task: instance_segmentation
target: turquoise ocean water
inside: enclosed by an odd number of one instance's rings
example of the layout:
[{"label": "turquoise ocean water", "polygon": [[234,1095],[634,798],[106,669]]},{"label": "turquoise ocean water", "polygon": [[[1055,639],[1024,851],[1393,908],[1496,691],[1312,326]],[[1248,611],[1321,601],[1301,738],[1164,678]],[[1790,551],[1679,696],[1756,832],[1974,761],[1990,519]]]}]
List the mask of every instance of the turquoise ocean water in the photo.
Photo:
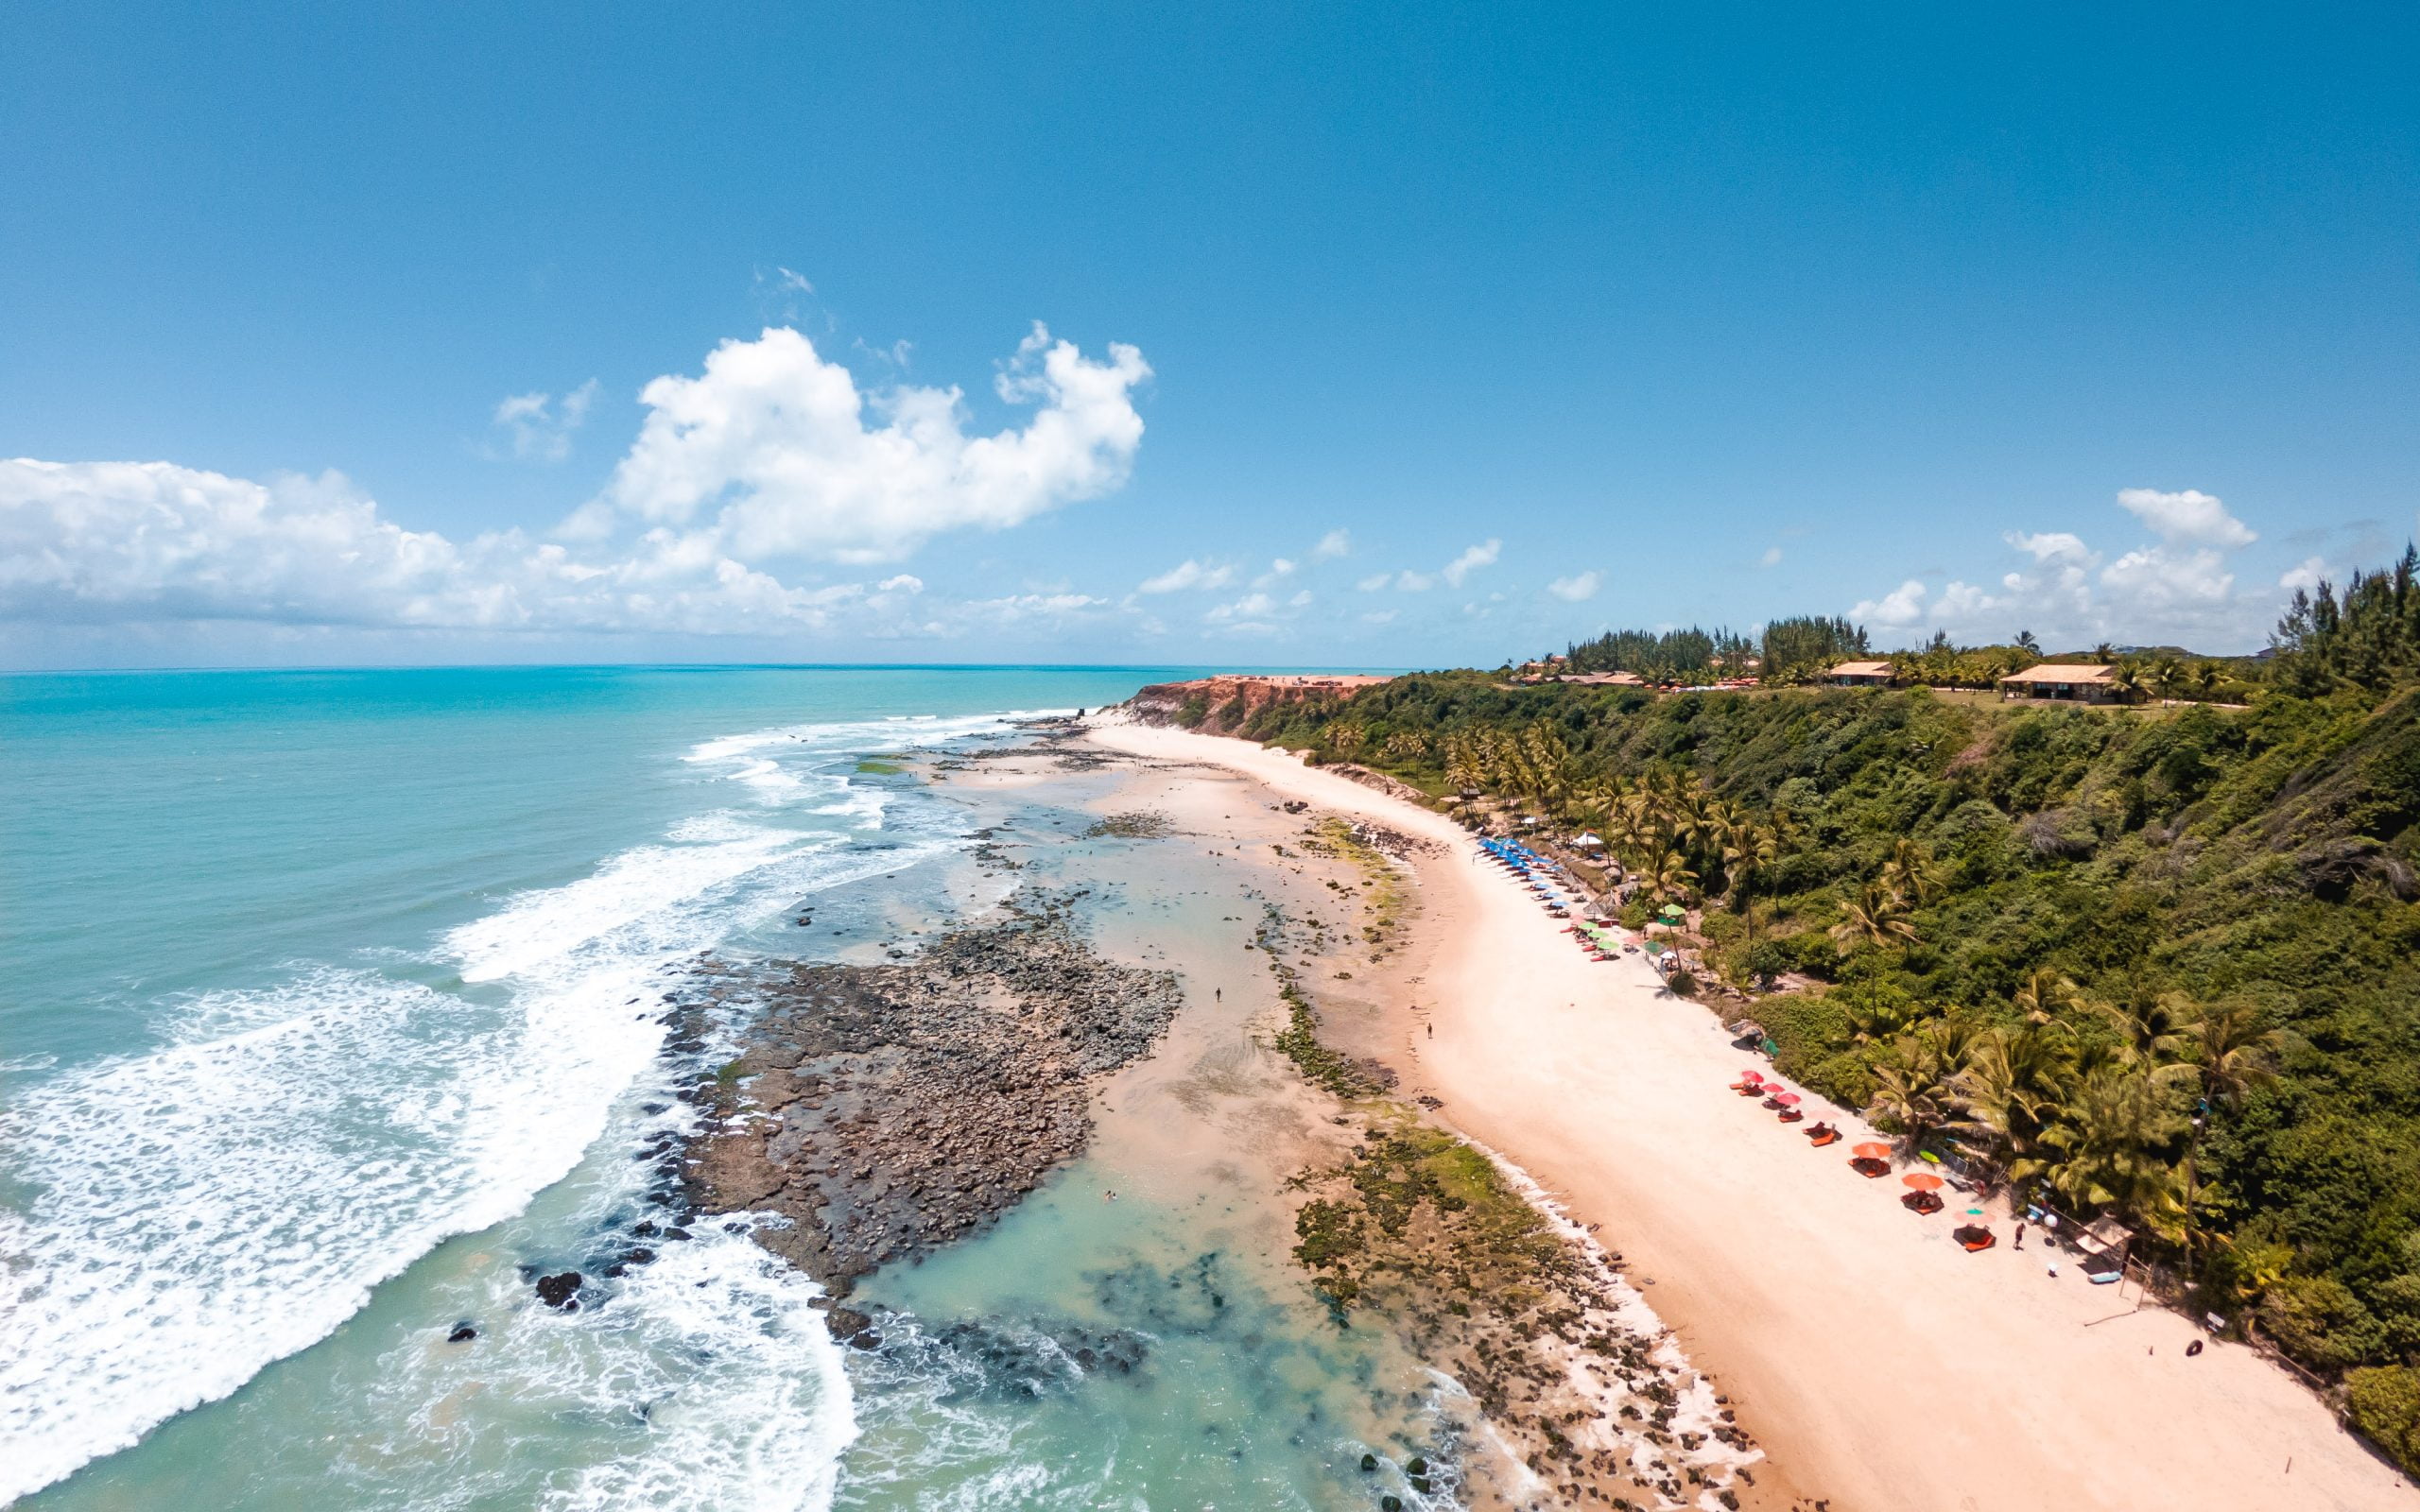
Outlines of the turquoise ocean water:
[{"label": "turquoise ocean water", "polygon": [[[1005,737],[1010,716],[1117,700],[1167,669],[509,669],[17,677],[0,689],[0,1500],[45,1509],[921,1506],[1345,1504],[1335,1465],[1360,1443],[1302,1425],[1389,1368],[1355,1343],[1325,1340],[1300,1302],[1198,1250],[1197,1220],[1131,1202],[1107,1216],[1047,1190],[990,1236],[893,1290],[923,1314],[993,1319],[984,1361],[936,1338],[847,1363],[809,1306],[815,1289],[736,1233],[710,1228],[622,1280],[608,1304],[565,1316],[529,1303],[535,1270],[600,1267],[600,1244],[644,1209],[639,1145],[683,1115],[667,1096],[659,999],[699,952],[784,954],[797,905],[811,902],[828,940],[871,939],[943,893],[978,821],[963,804],[857,766],[868,754]],[[1155,1364],[1114,1397],[1061,1369],[1017,1307],[1152,1332]],[[1290,1420],[1253,1444],[1249,1470],[1236,1435],[1270,1413]],[[480,1329],[475,1347],[443,1342],[458,1319]]]}]

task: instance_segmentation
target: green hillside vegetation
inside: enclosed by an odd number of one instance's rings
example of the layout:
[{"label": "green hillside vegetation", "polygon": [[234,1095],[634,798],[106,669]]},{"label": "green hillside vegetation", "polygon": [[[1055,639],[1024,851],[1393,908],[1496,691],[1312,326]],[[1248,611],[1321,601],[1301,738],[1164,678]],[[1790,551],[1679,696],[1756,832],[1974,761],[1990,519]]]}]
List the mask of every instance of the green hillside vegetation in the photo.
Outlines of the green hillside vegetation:
[{"label": "green hillside vegetation", "polygon": [[1952,1145],[2071,1212],[2118,1215],[2198,1307],[2226,1314],[2311,1368],[2347,1379],[2352,1411],[2373,1437],[2420,1469],[2420,592],[2410,554],[2394,570],[2298,599],[2248,707],[2156,710],[1974,703],[1913,689],[1670,694],[1571,685],[1511,688],[1488,673],[1440,673],[1259,710],[1239,733],[1374,765],[1442,798],[1469,789],[1601,833],[1645,889],[1635,911],[1672,902],[1703,908],[1708,958],[1727,981],[1754,990],[1792,983],[1756,1005],[1789,1075],[1873,1115],[1909,1141]]},{"label": "green hillside vegetation", "polygon": [[1925,646],[1887,653],[1873,651],[1866,629],[1839,618],[1803,616],[1774,620],[1753,638],[1728,629],[1618,630],[1569,645],[1565,658],[1570,672],[1631,671],[1654,684],[1686,686],[1749,674],[1769,687],[1819,685],[1840,661],[1888,658],[1901,684],[1991,690],[2001,678],[2048,661],[2115,665],[2120,692],[2135,699],[2241,702],[2268,672],[2257,659],[2203,657],[2178,646],[2120,650],[2105,644],[2084,651],[2046,657],[2032,634],[2021,630],[2009,644],[1962,646],[1939,633]]}]

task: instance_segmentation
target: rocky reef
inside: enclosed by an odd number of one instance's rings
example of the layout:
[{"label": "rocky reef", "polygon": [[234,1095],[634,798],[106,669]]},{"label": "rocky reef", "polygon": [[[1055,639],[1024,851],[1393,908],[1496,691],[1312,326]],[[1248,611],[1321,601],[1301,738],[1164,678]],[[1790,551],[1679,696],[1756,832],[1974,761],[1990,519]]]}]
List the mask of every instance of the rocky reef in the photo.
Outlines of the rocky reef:
[{"label": "rocky reef", "polygon": [[948,932],[916,956],[895,965],[798,964],[760,979],[762,1005],[739,1056],[720,1069],[685,1163],[690,1199],[701,1212],[768,1211],[787,1222],[759,1226],[757,1239],[844,1297],[858,1276],[969,1235],[1021,1199],[1088,1142],[1093,1084],[1148,1053],[1181,1005],[1175,975],[1121,966],[1100,958],[1069,924],[1070,901],[1025,894],[991,921]]}]

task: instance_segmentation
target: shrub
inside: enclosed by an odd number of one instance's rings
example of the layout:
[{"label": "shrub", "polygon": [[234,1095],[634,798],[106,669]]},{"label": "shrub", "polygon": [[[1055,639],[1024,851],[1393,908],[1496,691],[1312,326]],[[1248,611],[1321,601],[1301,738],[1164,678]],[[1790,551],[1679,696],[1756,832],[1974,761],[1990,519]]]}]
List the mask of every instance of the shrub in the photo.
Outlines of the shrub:
[{"label": "shrub", "polygon": [[2400,1365],[2353,1370],[2346,1378],[2347,1403],[2354,1427],[2409,1472],[2420,1477],[2420,1372]]}]

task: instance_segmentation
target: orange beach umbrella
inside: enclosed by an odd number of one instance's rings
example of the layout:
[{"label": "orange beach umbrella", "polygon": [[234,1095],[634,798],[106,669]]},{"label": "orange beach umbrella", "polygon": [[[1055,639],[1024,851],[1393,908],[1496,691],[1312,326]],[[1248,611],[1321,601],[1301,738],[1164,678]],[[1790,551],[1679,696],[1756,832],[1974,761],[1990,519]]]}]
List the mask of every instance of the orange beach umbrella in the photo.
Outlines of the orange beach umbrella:
[{"label": "orange beach umbrella", "polygon": [[1890,1146],[1885,1143],[1869,1142],[1853,1146],[1852,1154],[1858,1159],[1884,1160],[1890,1156]]},{"label": "orange beach umbrella", "polygon": [[1903,1177],[1903,1184],[1911,1189],[1919,1191],[1938,1191],[1945,1184],[1943,1177],[1927,1173],[1917,1173],[1909,1175]]}]

